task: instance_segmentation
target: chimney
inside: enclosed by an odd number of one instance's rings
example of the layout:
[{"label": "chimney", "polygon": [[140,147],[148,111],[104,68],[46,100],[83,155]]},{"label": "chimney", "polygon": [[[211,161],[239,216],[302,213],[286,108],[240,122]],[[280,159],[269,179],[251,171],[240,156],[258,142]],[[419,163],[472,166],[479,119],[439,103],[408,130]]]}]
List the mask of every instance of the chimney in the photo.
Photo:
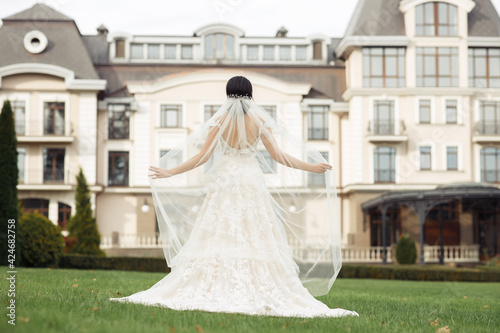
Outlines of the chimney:
[{"label": "chimney", "polygon": [[102,24],[97,28],[98,35],[102,35],[106,36],[108,33],[109,32],[107,28]]}]

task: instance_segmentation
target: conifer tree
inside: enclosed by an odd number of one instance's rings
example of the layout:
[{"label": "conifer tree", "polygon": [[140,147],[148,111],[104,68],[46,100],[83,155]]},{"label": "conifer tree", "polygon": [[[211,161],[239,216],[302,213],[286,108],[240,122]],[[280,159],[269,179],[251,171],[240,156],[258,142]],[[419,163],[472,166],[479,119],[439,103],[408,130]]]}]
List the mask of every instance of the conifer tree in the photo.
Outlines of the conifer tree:
[{"label": "conifer tree", "polygon": [[[5,100],[0,117],[0,265],[7,265],[8,254],[13,254],[8,251],[8,226],[14,219],[17,228],[18,212],[17,186],[18,182],[17,149],[17,140],[15,131],[13,111],[9,100]],[[9,263],[16,264],[13,261]]]},{"label": "conifer tree", "polygon": [[90,198],[90,192],[82,169],[80,168],[79,173],[76,178],[77,180],[77,186],[75,196],[75,202],[76,210],[75,215],[71,217],[68,225],[69,237],[76,237],[76,243],[68,253],[104,256],[105,254],[100,248],[101,236],[97,226],[95,218],[92,216],[92,212]]}]

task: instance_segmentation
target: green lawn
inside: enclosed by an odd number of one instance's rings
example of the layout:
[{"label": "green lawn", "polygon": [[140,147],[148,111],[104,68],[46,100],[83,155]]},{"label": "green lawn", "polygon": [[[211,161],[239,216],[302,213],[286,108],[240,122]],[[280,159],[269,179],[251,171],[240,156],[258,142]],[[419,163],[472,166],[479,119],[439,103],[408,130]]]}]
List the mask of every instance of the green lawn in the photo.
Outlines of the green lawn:
[{"label": "green lawn", "polygon": [[[6,308],[8,304],[6,270],[4,266],[0,268],[3,277],[1,287],[2,313],[0,325],[0,332],[117,332],[121,333],[160,332],[372,332],[434,332],[447,325],[451,332],[500,332],[500,283],[438,282],[426,282],[383,280],[338,279],[329,295],[318,298],[330,307],[339,307],[357,311],[361,317],[319,319],[262,317],[245,315],[175,311],[164,308],[112,302],[107,299],[118,295],[125,296],[148,288],[163,277],[163,273],[125,272],[121,271],[19,268],[17,275],[16,306],[16,326],[7,324]],[[429,322],[438,319],[438,325],[434,327]]]}]

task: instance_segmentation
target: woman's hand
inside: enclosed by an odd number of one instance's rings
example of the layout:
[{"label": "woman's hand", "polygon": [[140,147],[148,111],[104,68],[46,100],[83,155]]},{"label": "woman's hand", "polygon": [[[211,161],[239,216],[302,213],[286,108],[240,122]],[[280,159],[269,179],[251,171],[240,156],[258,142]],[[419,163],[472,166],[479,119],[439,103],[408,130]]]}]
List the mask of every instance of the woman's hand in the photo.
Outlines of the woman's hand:
[{"label": "woman's hand", "polygon": [[168,169],[164,169],[152,166],[148,169],[154,173],[148,176],[152,178],[152,179],[167,178],[172,176]]},{"label": "woman's hand", "polygon": [[332,170],[332,166],[330,164],[326,163],[317,163],[315,164],[311,164],[311,168],[309,171],[317,173],[324,173],[328,170]]}]

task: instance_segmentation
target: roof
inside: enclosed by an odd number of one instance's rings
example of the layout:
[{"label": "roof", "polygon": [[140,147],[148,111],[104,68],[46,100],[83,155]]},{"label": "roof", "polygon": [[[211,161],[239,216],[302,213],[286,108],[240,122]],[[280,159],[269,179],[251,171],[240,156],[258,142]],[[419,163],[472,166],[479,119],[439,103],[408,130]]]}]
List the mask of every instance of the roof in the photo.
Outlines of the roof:
[{"label": "roof", "polygon": [[[397,36],[406,35],[404,19],[404,15],[398,8],[394,6],[394,1],[380,0],[359,0],[346,31],[345,36]],[[499,15],[491,0],[475,0],[476,5],[468,15],[468,22],[469,36],[500,36],[500,20]]]},{"label": "roof", "polygon": [[85,35],[81,37],[87,49],[93,63],[96,64],[105,64],[109,62],[109,44],[107,41],[107,37],[103,33],[99,35]]},{"label": "roof", "polygon": [[493,4],[490,0],[475,0],[476,5],[469,14],[468,25],[468,30],[469,36],[492,37],[500,37],[500,18],[498,12]]},{"label": "roof", "polygon": [[141,81],[154,82],[163,80],[165,76],[183,72],[191,72],[212,70],[216,71],[222,69],[237,72],[245,71],[246,70],[270,76],[287,82],[296,83],[308,83],[316,90],[327,96],[326,98],[334,99],[336,101],[342,101],[341,95],[345,90],[345,72],[344,68],[334,67],[279,67],[257,66],[246,66],[242,65],[232,66],[221,66],[165,64],[155,64],[154,69],[148,64],[112,64],[108,65],[95,65],[101,79],[106,79],[108,84],[105,93],[107,97],[124,97],[129,96],[126,86],[126,82]]},{"label": "roof", "polygon": [[362,203],[362,209],[365,210],[386,204],[394,204],[394,205],[407,202],[413,202],[423,200],[435,200],[452,199],[465,198],[488,199],[493,199],[500,200],[500,188],[488,183],[481,183],[470,182],[466,183],[453,183],[440,186],[433,190],[403,191],[395,191],[387,192],[375,198]]},{"label": "roof", "polygon": [[[48,44],[45,50],[38,54],[33,54],[25,49],[23,41],[24,34],[33,30],[33,25],[29,22],[6,21],[0,29],[0,67],[16,64],[25,63],[39,63],[55,65],[74,71],[76,79],[100,79],[96,71],[83,40],[78,30],[73,22],[47,22],[35,28],[42,32],[48,38]],[[16,35],[16,39],[11,37]]]},{"label": "roof", "polygon": [[400,35],[406,35],[403,13],[398,9],[394,10],[394,1],[380,0],[359,0],[346,31],[345,36],[382,36],[387,35],[391,36]]},{"label": "roof", "polygon": [[4,21],[70,21],[74,22],[75,21],[71,18],[42,3],[37,3],[31,7],[23,11],[9,16],[2,19]]}]

